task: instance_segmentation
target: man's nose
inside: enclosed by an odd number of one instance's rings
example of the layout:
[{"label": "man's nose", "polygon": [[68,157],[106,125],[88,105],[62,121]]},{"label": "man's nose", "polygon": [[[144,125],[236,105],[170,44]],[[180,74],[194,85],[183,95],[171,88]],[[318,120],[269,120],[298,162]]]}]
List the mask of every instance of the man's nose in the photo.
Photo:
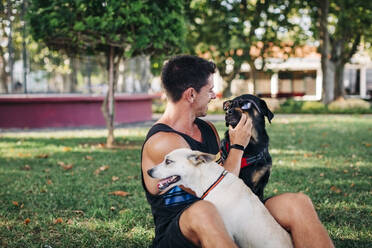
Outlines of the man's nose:
[{"label": "man's nose", "polygon": [[217,93],[213,92],[211,94],[211,99],[216,99],[216,94]]}]

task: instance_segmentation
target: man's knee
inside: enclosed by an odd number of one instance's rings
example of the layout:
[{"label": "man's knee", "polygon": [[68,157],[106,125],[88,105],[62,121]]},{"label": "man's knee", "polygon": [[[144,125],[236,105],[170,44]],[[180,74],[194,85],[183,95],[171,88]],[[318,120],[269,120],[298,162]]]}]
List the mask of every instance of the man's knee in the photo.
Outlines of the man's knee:
[{"label": "man's knee", "polygon": [[216,208],[212,203],[205,201],[201,200],[193,204],[187,209],[183,212],[180,218],[179,223],[180,229],[184,236],[191,241],[196,245],[199,246],[212,234],[216,231],[220,230],[224,228],[223,222]]},{"label": "man's knee", "polygon": [[315,212],[311,199],[306,195],[302,193],[287,193],[274,197],[268,200],[265,205],[273,216],[281,225],[287,229],[291,229],[296,223],[301,223],[304,217],[306,217],[310,212],[312,216]]},{"label": "man's knee", "polygon": [[292,193],[290,197],[291,197],[289,204],[291,205],[290,209],[293,215],[298,216],[296,215],[301,215],[307,212],[308,211],[314,211],[314,207],[310,197],[305,194],[300,192],[301,193]]},{"label": "man's knee", "polygon": [[181,215],[181,219],[180,222],[187,223],[188,223],[189,227],[190,227],[196,231],[202,231],[201,229],[209,229],[214,227],[217,223],[216,224],[216,219],[218,219],[219,215],[218,211],[215,206],[211,203],[207,201],[198,201],[191,206]]}]

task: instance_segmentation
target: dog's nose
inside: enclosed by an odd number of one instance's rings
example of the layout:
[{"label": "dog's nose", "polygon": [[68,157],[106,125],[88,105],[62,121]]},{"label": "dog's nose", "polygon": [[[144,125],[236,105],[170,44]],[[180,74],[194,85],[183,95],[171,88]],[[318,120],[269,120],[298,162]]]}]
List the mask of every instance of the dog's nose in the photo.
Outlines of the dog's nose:
[{"label": "dog's nose", "polygon": [[147,170],[147,174],[151,177],[152,177],[153,169],[154,168]]}]

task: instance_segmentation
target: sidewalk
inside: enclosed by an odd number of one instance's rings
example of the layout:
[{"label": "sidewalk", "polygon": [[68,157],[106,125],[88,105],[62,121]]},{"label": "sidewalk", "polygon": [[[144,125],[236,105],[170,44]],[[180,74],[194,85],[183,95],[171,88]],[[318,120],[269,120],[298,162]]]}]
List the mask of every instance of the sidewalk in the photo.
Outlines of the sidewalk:
[{"label": "sidewalk", "polygon": [[[26,129],[13,128],[11,129],[0,129],[0,136],[2,133],[6,133],[39,132],[52,132],[57,131],[80,130],[104,130],[107,128],[104,126],[99,127],[85,126],[79,127],[72,127],[50,128]],[[148,121],[131,123],[126,123],[115,125],[115,128],[149,128],[160,118],[161,114],[153,114],[152,119]],[[204,117],[200,119],[207,120],[213,122],[224,121],[224,114],[211,114]],[[281,118],[291,119],[292,118],[296,118],[299,116],[305,116],[306,114],[296,115],[298,114],[275,114],[276,119]],[[372,120],[372,114],[366,114],[361,117]],[[328,116],[348,116],[346,115],[338,115],[325,115]],[[313,114],[308,114],[310,116]]]}]

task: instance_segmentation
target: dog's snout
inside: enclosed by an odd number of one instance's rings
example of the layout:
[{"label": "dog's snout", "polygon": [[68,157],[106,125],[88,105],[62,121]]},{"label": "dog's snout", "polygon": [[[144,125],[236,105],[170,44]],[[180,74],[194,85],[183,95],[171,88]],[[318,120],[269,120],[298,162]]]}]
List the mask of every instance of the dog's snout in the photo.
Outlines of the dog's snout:
[{"label": "dog's snout", "polygon": [[227,112],[227,114],[233,114],[233,109],[228,109]]}]

